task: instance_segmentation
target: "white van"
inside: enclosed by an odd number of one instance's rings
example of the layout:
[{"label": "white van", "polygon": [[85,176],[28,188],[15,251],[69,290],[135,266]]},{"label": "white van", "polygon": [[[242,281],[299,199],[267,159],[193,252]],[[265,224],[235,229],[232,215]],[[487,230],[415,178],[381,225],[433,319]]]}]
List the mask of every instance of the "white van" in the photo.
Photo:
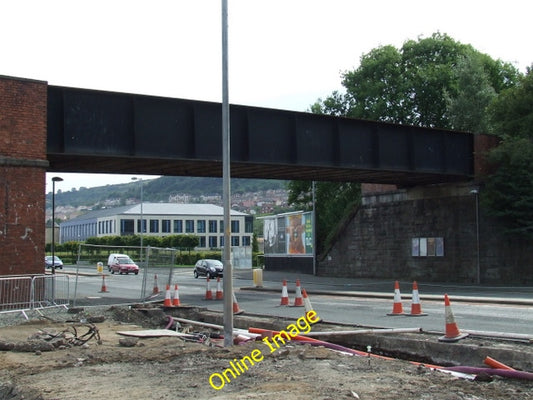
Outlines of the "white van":
[{"label": "white van", "polygon": [[109,272],[113,273],[118,272],[121,274],[126,273],[132,272],[138,275],[139,268],[132,260],[128,255],[124,254],[117,253],[113,253],[109,255],[107,264]]}]

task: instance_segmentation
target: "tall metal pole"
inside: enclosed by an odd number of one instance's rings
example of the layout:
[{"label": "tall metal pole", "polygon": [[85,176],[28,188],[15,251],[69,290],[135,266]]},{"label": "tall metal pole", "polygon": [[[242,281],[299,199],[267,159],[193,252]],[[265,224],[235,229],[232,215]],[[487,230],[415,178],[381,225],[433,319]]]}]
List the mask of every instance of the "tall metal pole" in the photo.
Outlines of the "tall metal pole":
[{"label": "tall metal pole", "polygon": [[231,238],[230,201],[230,130],[228,76],[228,4],[227,0],[222,0],[222,130],[223,188],[224,228],[224,245],[223,249],[224,269],[223,289],[224,293],[224,304],[223,308],[224,312],[223,320],[224,326],[224,346],[229,347],[233,345],[233,274],[231,262]]},{"label": "tall metal pole", "polygon": [[475,195],[475,202],[476,224],[476,276],[477,284],[481,284],[480,258],[480,245],[479,214],[479,190],[476,190]]},{"label": "tall metal pole", "polygon": [[52,274],[55,274],[55,239],[56,235],[55,222],[55,183],[63,181],[63,179],[59,177],[53,177],[52,180],[53,189],[52,196],[52,240],[51,244],[52,264]]},{"label": "tall metal pole", "polygon": [[312,248],[313,264],[313,275],[317,276],[316,265],[316,208],[315,185],[315,181],[312,181],[312,216],[312,242],[313,250]]},{"label": "tall metal pole", "polygon": [[135,180],[139,180],[140,184],[140,230],[139,234],[140,236],[140,262],[142,266],[143,256],[143,233],[144,229],[143,218],[143,183],[142,178],[133,177],[130,179]]}]

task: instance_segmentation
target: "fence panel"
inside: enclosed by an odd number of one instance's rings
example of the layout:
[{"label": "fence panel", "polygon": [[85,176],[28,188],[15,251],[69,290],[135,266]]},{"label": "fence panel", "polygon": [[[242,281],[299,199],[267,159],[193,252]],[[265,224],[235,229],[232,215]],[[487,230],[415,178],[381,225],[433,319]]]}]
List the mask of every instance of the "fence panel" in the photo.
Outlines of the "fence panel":
[{"label": "fence panel", "polygon": [[32,308],[37,309],[49,307],[64,306],[68,306],[70,302],[70,287],[69,276],[53,274],[51,275],[34,276],[33,281],[33,287]]},{"label": "fence panel", "polygon": [[0,278],[0,312],[9,312],[32,309],[32,277],[28,276],[20,276],[18,277],[4,277]]}]

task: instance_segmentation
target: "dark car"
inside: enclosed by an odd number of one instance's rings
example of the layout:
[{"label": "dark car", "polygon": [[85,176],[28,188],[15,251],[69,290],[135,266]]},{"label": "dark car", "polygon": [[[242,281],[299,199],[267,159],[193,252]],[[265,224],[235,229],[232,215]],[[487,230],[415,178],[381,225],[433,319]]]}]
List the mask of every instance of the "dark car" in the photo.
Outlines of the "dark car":
[{"label": "dark car", "polygon": [[110,272],[113,274],[117,272],[120,274],[124,274],[134,273],[136,276],[139,272],[139,268],[132,259],[126,256],[118,256],[114,257],[109,267]]},{"label": "dark car", "polygon": [[196,262],[193,273],[195,278],[198,278],[199,275],[205,276],[210,278],[221,277],[223,276],[223,265],[221,261],[213,259],[201,259]]},{"label": "dark car", "polygon": [[63,269],[63,263],[61,259],[59,257],[55,256],[54,257],[50,256],[45,256],[45,268],[51,268],[53,264],[55,268]]}]

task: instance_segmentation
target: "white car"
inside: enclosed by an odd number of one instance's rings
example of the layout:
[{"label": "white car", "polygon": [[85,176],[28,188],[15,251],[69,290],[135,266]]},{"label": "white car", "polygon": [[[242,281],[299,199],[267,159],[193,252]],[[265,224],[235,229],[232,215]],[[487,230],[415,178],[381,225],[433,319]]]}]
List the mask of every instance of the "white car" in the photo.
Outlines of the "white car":
[{"label": "white car", "polygon": [[45,256],[45,268],[50,268],[53,266],[52,265],[56,268],[63,269],[63,263],[61,259],[59,257],[55,256],[52,258],[52,256]]}]

